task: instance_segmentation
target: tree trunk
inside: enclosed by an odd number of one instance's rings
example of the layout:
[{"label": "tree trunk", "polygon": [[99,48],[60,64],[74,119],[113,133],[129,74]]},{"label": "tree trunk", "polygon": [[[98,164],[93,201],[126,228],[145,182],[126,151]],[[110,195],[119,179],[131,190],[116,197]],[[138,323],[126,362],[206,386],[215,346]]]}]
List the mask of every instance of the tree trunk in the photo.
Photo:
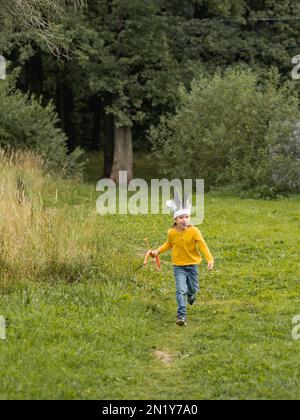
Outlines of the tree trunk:
[{"label": "tree trunk", "polygon": [[41,55],[34,55],[30,60],[30,88],[31,92],[32,92],[38,96],[41,96],[43,93],[43,64]]},{"label": "tree trunk", "polygon": [[39,97],[43,95],[43,81],[44,75],[43,68],[43,64],[41,55],[37,53],[37,54],[29,59],[26,63],[24,67],[25,71],[25,84],[24,88],[32,94],[34,94]]},{"label": "tree trunk", "polygon": [[56,89],[56,102],[58,113],[60,120],[62,130],[64,131],[67,137],[68,141],[67,140],[68,151],[71,152],[76,148],[75,128],[73,123],[71,120],[71,116],[74,110],[74,98],[72,89],[68,87],[65,83],[58,82]]},{"label": "tree trunk", "polygon": [[133,156],[132,135],[130,127],[117,127],[116,124],[114,129],[115,135],[115,139],[114,158],[113,165],[110,178],[114,180],[118,186],[119,183],[119,171],[127,171],[127,181],[130,182],[133,178]]},{"label": "tree trunk", "polygon": [[102,104],[98,97],[95,95],[89,99],[89,111],[92,116],[93,114],[93,119],[91,137],[91,142],[90,147],[92,151],[98,151],[100,148],[100,135],[103,123],[103,117]]},{"label": "tree trunk", "polygon": [[112,115],[110,114],[105,114],[104,117],[105,122],[104,125],[105,132],[104,141],[104,163],[103,178],[110,178],[112,171],[113,162],[114,156],[114,119]]}]

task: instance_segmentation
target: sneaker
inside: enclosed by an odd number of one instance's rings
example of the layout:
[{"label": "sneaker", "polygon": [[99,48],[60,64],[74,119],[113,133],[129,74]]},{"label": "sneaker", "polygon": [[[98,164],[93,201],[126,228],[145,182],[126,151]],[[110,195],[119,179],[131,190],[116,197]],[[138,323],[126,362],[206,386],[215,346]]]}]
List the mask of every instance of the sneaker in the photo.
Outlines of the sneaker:
[{"label": "sneaker", "polygon": [[176,321],[176,324],[180,326],[184,326],[187,325],[186,320],[184,317],[178,317]]},{"label": "sneaker", "polygon": [[196,300],[196,299],[195,295],[187,295],[187,299],[189,304],[192,305],[193,305]]}]

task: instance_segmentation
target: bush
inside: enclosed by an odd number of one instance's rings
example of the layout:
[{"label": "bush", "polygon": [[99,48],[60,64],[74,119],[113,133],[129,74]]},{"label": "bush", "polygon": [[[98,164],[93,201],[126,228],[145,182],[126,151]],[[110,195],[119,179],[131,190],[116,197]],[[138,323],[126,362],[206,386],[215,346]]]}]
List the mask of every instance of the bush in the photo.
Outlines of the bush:
[{"label": "bush", "polygon": [[204,178],[207,185],[219,186],[227,184],[239,184],[242,189],[250,189],[262,186],[271,190],[300,190],[300,146],[299,137],[295,129],[299,119],[298,99],[290,84],[280,86],[277,74],[273,71],[263,85],[259,83],[258,76],[250,70],[230,69],[223,76],[219,73],[210,78],[202,75],[192,83],[190,92],[180,87],[180,101],[176,114],[162,117],[159,126],[151,129],[150,134],[154,155],[164,169],[164,172],[176,177],[185,178]]},{"label": "bush", "polygon": [[8,82],[1,81],[0,86],[0,147],[5,148],[9,147],[15,149],[21,148],[29,149],[37,153],[44,159],[47,169],[51,172],[59,172],[63,175],[68,176],[82,176],[85,163],[83,159],[84,152],[78,147],[72,154],[67,154],[66,138],[63,132],[58,126],[58,118],[51,103],[45,107],[35,98],[17,91],[9,86]]}]

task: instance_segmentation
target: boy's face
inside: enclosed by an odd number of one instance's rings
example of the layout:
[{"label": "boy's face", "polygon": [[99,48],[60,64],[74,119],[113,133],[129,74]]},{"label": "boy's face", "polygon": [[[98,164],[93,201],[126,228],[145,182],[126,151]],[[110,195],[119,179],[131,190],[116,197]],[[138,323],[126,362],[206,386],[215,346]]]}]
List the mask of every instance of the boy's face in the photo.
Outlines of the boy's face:
[{"label": "boy's face", "polygon": [[183,229],[187,228],[188,225],[190,221],[190,217],[187,215],[183,215],[181,216],[180,216],[175,219],[178,227],[181,229]]}]

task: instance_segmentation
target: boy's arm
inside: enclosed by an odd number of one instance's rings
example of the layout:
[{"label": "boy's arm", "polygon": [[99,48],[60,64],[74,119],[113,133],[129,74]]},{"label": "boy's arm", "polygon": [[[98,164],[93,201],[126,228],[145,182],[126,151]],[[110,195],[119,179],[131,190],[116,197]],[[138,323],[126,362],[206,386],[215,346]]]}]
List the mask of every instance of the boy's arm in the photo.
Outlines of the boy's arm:
[{"label": "boy's arm", "polygon": [[200,231],[198,229],[198,231],[196,234],[195,240],[201,253],[205,256],[205,260],[206,259],[208,264],[214,264],[214,260],[212,255],[202,235]]},{"label": "boy's arm", "polygon": [[166,252],[167,250],[171,248],[171,245],[168,240],[166,243],[159,248],[158,249],[158,253],[160,254]]},{"label": "boy's arm", "polygon": [[170,238],[170,234],[168,232],[168,235],[167,242],[157,249],[158,250],[156,250],[152,252],[156,255],[166,252],[168,249],[172,248],[172,246]]}]

